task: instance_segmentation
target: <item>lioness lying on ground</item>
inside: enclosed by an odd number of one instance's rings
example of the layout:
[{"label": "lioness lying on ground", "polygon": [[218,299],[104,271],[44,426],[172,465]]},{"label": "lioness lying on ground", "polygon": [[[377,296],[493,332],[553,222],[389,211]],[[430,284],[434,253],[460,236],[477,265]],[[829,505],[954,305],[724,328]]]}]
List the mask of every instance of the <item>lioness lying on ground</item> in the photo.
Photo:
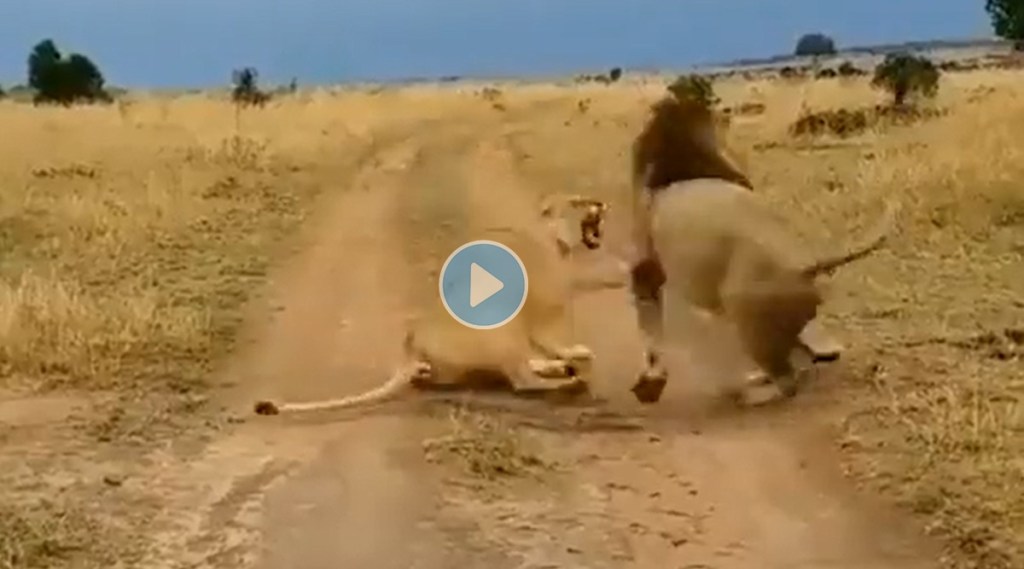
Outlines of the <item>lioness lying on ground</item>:
[{"label": "lioness lying on ground", "polygon": [[652,117],[634,145],[633,181],[634,205],[634,262],[630,274],[639,325],[646,340],[645,369],[632,389],[637,399],[648,404],[659,400],[668,378],[661,361],[663,337],[663,296],[670,297],[672,312],[691,307],[734,324],[744,350],[786,397],[795,394],[797,381],[789,356],[814,317],[822,298],[814,278],[880,248],[896,211],[891,207],[876,233],[865,245],[827,259],[811,259],[786,222],[751,187],[749,180],[718,153],[710,111],[694,101],[666,98],[652,106]]},{"label": "lioness lying on ground", "polygon": [[383,385],[361,394],[334,399],[300,403],[279,403],[260,401],[255,406],[255,413],[266,415],[300,411],[331,410],[382,402],[411,387],[433,390],[504,386],[520,397],[574,397],[589,391],[585,377],[594,356],[584,345],[569,345],[564,340],[570,330],[568,310],[572,292],[622,286],[621,278],[595,282],[577,280],[570,272],[569,256],[581,246],[587,250],[599,250],[602,240],[602,225],[608,205],[601,201],[577,196],[556,196],[544,200],[532,223],[484,229],[476,234],[476,239],[493,239],[510,247],[523,261],[529,276],[529,291],[523,308],[511,322],[497,329],[477,330],[462,325],[444,310],[438,298],[423,314],[412,319],[404,343],[405,363],[399,366]]}]

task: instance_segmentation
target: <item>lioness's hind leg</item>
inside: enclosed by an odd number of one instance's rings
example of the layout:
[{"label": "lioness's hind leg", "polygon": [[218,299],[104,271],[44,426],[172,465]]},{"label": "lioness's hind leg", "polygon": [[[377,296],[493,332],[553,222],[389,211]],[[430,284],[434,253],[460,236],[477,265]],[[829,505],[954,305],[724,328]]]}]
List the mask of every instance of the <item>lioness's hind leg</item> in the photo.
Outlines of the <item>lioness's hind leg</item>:
[{"label": "lioness's hind leg", "polygon": [[534,358],[525,361],[509,371],[508,375],[511,381],[513,393],[518,397],[530,399],[546,399],[554,401],[564,401],[573,399],[590,391],[589,383],[582,377],[570,373],[566,360]]},{"label": "lioness's hind leg", "polygon": [[[595,357],[593,351],[588,347],[582,344],[575,344],[568,346],[563,346],[538,339],[536,336],[531,336],[530,340],[532,348],[539,354],[543,356],[543,360],[531,360],[539,362],[543,361],[546,369],[553,369],[560,365],[563,370],[562,376],[583,376],[590,372]],[[555,372],[550,371],[538,374],[546,377]]]},{"label": "lioness's hind leg", "polygon": [[736,326],[741,343],[749,356],[777,386],[784,397],[791,397],[796,394],[801,375],[794,368],[791,361],[793,349],[798,345],[800,332],[815,315],[820,299],[811,286],[802,286],[798,283],[749,283],[745,288],[723,296],[727,313]]},{"label": "lioness's hind leg", "polygon": [[542,318],[537,318],[530,323],[528,337],[530,348],[540,356],[552,361],[561,360],[566,366],[565,376],[586,376],[592,367],[594,354],[590,348],[582,344],[570,344],[566,341],[571,337],[572,326],[569,317],[569,313],[564,305],[550,306],[550,312]]}]

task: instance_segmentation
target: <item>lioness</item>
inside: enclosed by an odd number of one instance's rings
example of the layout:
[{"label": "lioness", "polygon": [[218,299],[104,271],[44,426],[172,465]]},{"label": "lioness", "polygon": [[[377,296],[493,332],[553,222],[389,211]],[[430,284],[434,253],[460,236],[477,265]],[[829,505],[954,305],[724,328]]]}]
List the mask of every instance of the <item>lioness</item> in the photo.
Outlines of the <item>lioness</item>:
[{"label": "lioness", "polygon": [[[538,212],[524,214],[524,197],[506,194],[500,199],[509,200],[503,208],[487,207],[488,211],[499,210],[504,223],[493,225],[474,216],[469,222],[473,239],[490,239],[506,245],[516,252],[526,267],[529,278],[529,291],[522,310],[511,322],[497,329],[479,330],[464,326],[450,316],[437,297],[419,314],[411,318],[404,342],[405,362],[396,369],[385,383],[367,392],[349,397],[300,403],[279,403],[260,401],[255,406],[256,414],[338,409],[381,402],[411,387],[434,390],[459,388],[474,384],[511,386],[512,393],[522,397],[573,397],[586,392],[589,386],[584,378],[594,356],[586,346],[569,344],[566,339],[570,332],[568,308],[573,291],[616,286],[614,282],[604,284],[578,280],[571,274],[569,261],[573,251],[599,249],[602,242],[602,223],[609,206],[602,201],[578,196],[554,196],[543,200]],[[502,194],[502,188],[492,183],[488,189],[491,200]],[[487,168],[475,170],[485,174]]]},{"label": "lioness", "polygon": [[875,235],[865,245],[827,259],[811,260],[785,221],[752,188],[751,182],[719,153],[710,111],[696,102],[666,97],[652,106],[652,116],[633,146],[634,248],[631,281],[639,325],[646,340],[645,368],[631,391],[644,404],[659,401],[668,376],[661,362],[663,335],[663,289],[674,311],[691,307],[734,323],[745,351],[786,397],[795,395],[796,383],[789,355],[799,343],[812,344],[805,329],[814,318],[822,298],[814,279],[881,247],[895,212],[891,206]]}]

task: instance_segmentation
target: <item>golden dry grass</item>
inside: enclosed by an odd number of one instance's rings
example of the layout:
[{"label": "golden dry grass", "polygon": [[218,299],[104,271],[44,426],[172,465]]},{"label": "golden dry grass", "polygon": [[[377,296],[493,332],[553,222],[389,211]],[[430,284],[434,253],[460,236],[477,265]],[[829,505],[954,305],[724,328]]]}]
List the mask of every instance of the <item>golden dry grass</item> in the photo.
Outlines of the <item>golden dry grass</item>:
[{"label": "golden dry grass", "polygon": [[185,387],[208,374],[213,355],[227,351],[240,320],[239,310],[264,273],[281,237],[303,220],[316,193],[344,182],[342,176],[373,143],[373,132],[404,120],[401,108],[380,117],[366,107],[369,96],[351,95],[338,106],[330,93],[316,93],[272,109],[238,116],[226,101],[203,96],[133,99],[111,107],[63,109],[36,108],[11,102],[0,103],[0,116],[6,135],[0,145],[0,252],[0,388],[49,387],[103,388],[140,380],[150,390],[158,380]]},{"label": "golden dry grass", "polygon": [[[625,81],[614,85],[502,85],[484,99],[473,93],[484,86],[424,87],[368,93],[305,92],[239,118],[225,100],[211,96],[141,97],[108,108],[42,109],[0,102],[0,181],[0,387],[19,391],[57,388],[198,391],[235,341],[245,302],[257,292],[273,259],[287,250],[281,243],[311,211],[320,193],[346,190],[344,177],[390,127],[459,113],[471,98],[490,112],[513,111],[528,101],[549,101],[530,128],[507,133],[524,154],[523,173],[550,188],[587,193],[626,206],[627,150],[650,102],[663,93],[664,84]],[[787,129],[804,110],[870,105],[883,99],[862,80],[720,82],[715,89],[725,105],[764,103],[764,114],[733,116],[727,142],[763,193],[789,211],[822,251],[871,221],[884,197],[896,197],[906,204],[900,230],[888,250],[843,271],[823,315],[851,344],[840,412],[851,475],[910,504],[951,542],[952,562],[994,569],[1024,565],[1024,309],[1024,99],[1024,75],[1003,70],[945,76],[936,104],[950,113],[914,126],[877,129],[843,140],[794,141]]]}]

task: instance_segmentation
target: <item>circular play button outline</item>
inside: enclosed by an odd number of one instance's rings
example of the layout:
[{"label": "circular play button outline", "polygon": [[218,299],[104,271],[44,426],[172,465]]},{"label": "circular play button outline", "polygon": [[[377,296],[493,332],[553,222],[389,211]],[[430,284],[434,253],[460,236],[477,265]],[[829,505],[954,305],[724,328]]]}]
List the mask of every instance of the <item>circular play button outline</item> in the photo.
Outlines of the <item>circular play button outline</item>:
[{"label": "circular play button outline", "polygon": [[[529,280],[525,265],[517,254],[509,247],[502,243],[491,240],[475,240],[466,243],[455,249],[447,258],[440,271],[438,281],[438,289],[442,304],[450,315],[461,324],[470,328],[481,330],[486,330],[498,328],[512,321],[519,313],[525,304],[528,294]],[[453,261],[462,253],[468,249],[480,246],[496,247],[513,260],[518,267],[522,281],[522,293],[515,308],[509,314],[499,321],[483,324],[471,321],[459,315],[449,302],[445,292],[446,275]],[[490,272],[475,262],[470,261],[470,275],[474,264],[484,271],[488,277],[496,279]],[[469,308],[474,309],[480,304],[487,302],[488,298],[476,304],[470,304]],[[499,279],[501,287],[492,294],[499,294],[504,285]]]}]

